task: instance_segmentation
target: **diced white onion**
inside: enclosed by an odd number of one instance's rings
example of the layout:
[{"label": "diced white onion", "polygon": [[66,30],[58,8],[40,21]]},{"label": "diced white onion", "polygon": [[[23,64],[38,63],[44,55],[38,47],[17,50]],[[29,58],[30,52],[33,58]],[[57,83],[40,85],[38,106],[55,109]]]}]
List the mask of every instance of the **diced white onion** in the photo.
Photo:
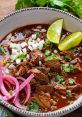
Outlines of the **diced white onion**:
[{"label": "diced white onion", "polygon": [[27,46],[27,43],[26,42],[22,42],[21,45],[22,49],[23,48]]},{"label": "diced white onion", "polygon": [[27,52],[26,48],[24,48],[23,51],[24,54],[28,53]]},{"label": "diced white onion", "polygon": [[46,29],[41,29],[40,33],[41,32],[46,32]]},{"label": "diced white onion", "polygon": [[39,60],[39,66],[43,65],[42,64],[41,60],[40,62]]},{"label": "diced white onion", "polygon": [[8,40],[12,38],[12,34],[10,33],[6,38],[7,40],[8,38]]},{"label": "diced white onion", "polygon": [[24,37],[22,33],[21,32],[19,33],[15,33],[16,39],[19,40],[20,38],[20,40],[24,39]]},{"label": "diced white onion", "polygon": [[21,60],[22,59],[17,58],[19,59],[16,59],[16,63],[19,64],[20,64]]},{"label": "diced white onion", "polygon": [[29,48],[32,52],[33,48],[30,46],[28,46],[28,50]]},{"label": "diced white onion", "polygon": [[59,51],[55,50],[54,49],[54,53],[57,53]]},{"label": "diced white onion", "polygon": [[17,55],[12,55],[9,57],[13,60],[14,60],[18,57],[19,53],[15,54]]},{"label": "diced white onion", "polygon": [[32,39],[36,39],[36,34],[32,34],[31,38],[32,36]]},{"label": "diced white onion", "polygon": [[12,49],[12,54],[17,54],[17,49]]},{"label": "diced white onion", "polygon": [[44,42],[44,40],[42,40],[38,39],[38,41],[36,40],[29,39],[28,44],[28,48],[32,51],[36,49],[38,49],[42,50]]},{"label": "diced white onion", "polygon": [[27,55],[27,59],[31,58],[30,57],[28,53]]}]

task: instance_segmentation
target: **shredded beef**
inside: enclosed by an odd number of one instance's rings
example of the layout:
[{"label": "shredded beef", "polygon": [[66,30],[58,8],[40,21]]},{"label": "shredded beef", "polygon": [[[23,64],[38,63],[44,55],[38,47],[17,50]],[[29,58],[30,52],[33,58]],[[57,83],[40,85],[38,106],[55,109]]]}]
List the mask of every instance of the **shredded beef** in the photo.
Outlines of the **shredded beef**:
[{"label": "shredded beef", "polygon": [[67,86],[67,88],[74,92],[78,92],[80,89],[81,85],[79,84],[75,84],[77,85]]},{"label": "shredded beef", "polygon": [[61,70],[61,65],[59,61],[51,60],[53,61],[49,61],[45,62],[45,66],[50,67],[51,70],[53,71],[60,72]]},{"label": "shredded beef", "polygon": [[31,52],[30,53],[30,62],[32,66],[34,66],[39,65],[39,61],[42,61],[40,62],[44,61],[44,59],[45,55],[39,50],[35,50]]}]

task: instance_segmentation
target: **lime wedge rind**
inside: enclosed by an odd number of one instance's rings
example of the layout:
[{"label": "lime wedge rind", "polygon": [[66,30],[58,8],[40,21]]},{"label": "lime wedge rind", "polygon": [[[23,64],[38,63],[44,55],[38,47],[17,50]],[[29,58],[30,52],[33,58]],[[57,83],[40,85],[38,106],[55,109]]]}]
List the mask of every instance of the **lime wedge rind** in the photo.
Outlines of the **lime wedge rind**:
[{"label": "lime wedge rind", "polygon": [[79,45],[81,43],[82,39],[82,32],[75,32],[66,37],[60,42],[58,46],[59,50],[63,51],[68,50]]},{"label": "lime wedge rind", "polygon": [[52,24],[51,24],[49,28],[48,27],[47,36],[48,40],[54,43],[59,44],[59,43],[61,36],[63,24],[63,19],[60,19],[56,21]]}]

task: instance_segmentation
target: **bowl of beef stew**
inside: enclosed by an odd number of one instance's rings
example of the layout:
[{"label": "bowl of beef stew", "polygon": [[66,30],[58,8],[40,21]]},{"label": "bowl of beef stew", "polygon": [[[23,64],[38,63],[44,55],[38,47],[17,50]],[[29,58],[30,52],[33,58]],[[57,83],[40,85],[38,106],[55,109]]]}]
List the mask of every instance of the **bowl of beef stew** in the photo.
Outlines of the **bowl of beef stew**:
[{"label": "bowl of beef stew", "polygon": [[78,108],[82,105],[82,63],[82,21],[74,16],[70,14],[60,10],[48,8],[27,8],[29,9],[24,9],[11,14],[6,17],[0,21],[0,103],[16,113],[25,116],[39,117],[48,116],[55,117],[64,115],[73,111]]}]

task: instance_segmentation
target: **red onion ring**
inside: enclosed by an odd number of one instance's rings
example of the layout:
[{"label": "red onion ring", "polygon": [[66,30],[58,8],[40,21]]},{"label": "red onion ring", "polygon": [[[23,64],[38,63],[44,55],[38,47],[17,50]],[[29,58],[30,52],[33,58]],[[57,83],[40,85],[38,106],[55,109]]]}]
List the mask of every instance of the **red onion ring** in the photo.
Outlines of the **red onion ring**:
[{"label": "red onion ring", "polygon": [[[26,98],[24,104],[27,103],[27,102],[29,98],[31,93],[31,89],[30,84],[29,84],[32,79],[33,77],[34,79],[34,75],[32,74],[26,79],[25,79],[21,77],[17,78],[23,81],[22,82],[19,86],[19,84],[18,80],[14,77],[9,75],[4,75],[3,70],[1,64],[0,65],[0,84],[1,82],[0,89],[1,91],[4,96],[2,98],[7,101],[7,100],[11,100],[9,99],[13,98],[13,102],[15,106],[19,108],[24,108],[22,109],[26,108],[24,106],[20,104],[19,97],[19,95],[20,91],[24,89],[26,94]],[[3,81],[5,80],[8,81],[10,84],[15,85],[15,90],[11,92],[13,92],[13,95],[10,95],[10,94],[7,90],[5,86]],[[8,83],[7,84],[8,86]]]}]

